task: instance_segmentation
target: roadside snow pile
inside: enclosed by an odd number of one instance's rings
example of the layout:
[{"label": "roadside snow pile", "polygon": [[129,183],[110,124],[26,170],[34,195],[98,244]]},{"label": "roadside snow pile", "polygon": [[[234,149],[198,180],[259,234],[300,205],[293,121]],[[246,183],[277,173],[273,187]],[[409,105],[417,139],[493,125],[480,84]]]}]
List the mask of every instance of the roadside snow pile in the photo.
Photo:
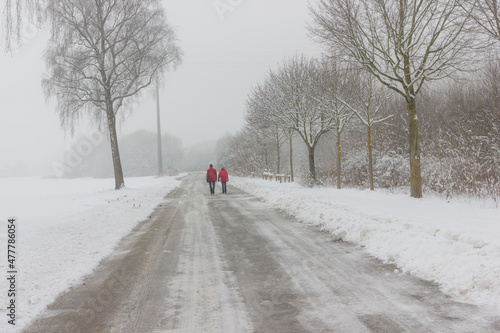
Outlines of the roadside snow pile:
[{"label": "roadside snow pile", "polygon": [[[74,179],[68,180],[25,178],[14,178],[0,179],[0,216],[3,222],[0,231],[0,271],[5,275],[7,271],[7,219],[14,216],[17,220],[16,249],[17,276],[16,326],[8,325],[6,313],[7,300],[0,305],[0,332],[18,332],[24,327],[62,292],[71,286],[81,282],[84,276],[94,270],[102,259],[111,254],[118,241],[135,227],[137,223],[146,219],[169,192],[180,184],[179,177],[141,177],[125,179],[127,187],[119,191],[113,190],[114,179]],[[0,281],[0,291],[4,294],[1,300],[6,300],[7,280],[3,277]]]},{"label": "roadside snow pile", "polygon": [[233,177],[231,184],[263,199],[272,206],[282,209],[302,221],[314,224],[331,233],[340,239],[361,245],[371,254],[386,262],[395,263],[401,271],[438,283],[443,291],[459,300],[500,309],[500,210],[480,208],[480,204],[460,203],[448,203],[438,198],[413,199],[408,195],[404,195],[348,189],[316,188],[307,188],[294,184]]}]

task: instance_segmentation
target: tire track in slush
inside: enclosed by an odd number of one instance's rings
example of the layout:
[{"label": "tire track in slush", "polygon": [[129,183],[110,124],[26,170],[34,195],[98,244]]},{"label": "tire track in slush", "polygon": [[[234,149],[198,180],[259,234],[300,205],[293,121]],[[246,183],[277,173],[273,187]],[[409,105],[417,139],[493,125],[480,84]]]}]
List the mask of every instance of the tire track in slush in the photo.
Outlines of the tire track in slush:
[{"label": "tire track in slush", "polygon": [[237,281],[225,267],[224,255],[220,251],[221,245],[208,212],[208,206],[209,202],[199,184],[193,184],[186,201],[182,206],[185,226],[181,236],[180,244],[181,250],[175,276],[168,285],[174,293],[167,301],[170,309],[169,314],[172,318],[173,326],[164,332],[253,332],[252,324],[248,316],[245,306],[236,286]]}]

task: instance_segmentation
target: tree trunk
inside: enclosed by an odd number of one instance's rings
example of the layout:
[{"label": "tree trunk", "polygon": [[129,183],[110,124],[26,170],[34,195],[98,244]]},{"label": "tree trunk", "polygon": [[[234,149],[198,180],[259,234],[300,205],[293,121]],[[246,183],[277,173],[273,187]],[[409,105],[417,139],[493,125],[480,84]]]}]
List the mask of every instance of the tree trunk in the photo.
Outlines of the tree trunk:
[{"label": "tree trunk", "polygon": [[293,151],[292,140],[292,136],[290,132],[289,142],[290,154],[290,174],[291,178],[290,181],[293,182],[294,180],[293,163]]},{"label": "tree trunk", "polygon": [[157,113],[157,139],[158,169],[158,176],[162,176],[163,174],[163,164],[162,153],[161,132],[160,111],[159,89],[158,77],[156,80],[156,91]]},{"label": "tree trunk", "polygon": [[417,115],[416,102],[414,97],[410,97],[408,101],[407,107],[409,118],[410,131],[409,135],[410,151],[410,161],[411,183],[411,196],[415,198],[422,198],[422,182],[421,177],[420,154],[419,138],[418,127],[418,119]]},{"label": "tree trunk", "polygon": [[371,130],[371,126],[367,126],[368,154],[368,166],[369,176],[370,190],[372,191],[374,190],[373,171],[372,152]]},{"label": "tree trunk", "polygon": [[270,171],[272,170],[269,168],[268,157],[267,145],[265,143],[263,144],[265,155],[265,168]]},{"label": "tree trunk", "polygon": [[120,189],[124,187],[124,180],[122,167],[120,157],[117,137],[115,116],[113,112],[108,111],[107,113],[108,127],[110,138],[111,149],[113,162],[115,181],[115,188],[116,190]]},{"label": "tree trunk", "polygon": [[309,168],[310,176],[312,180],[312,183],[310,184],[314,184],[316,181],[315,161],[314,154],[315,148],[313,145],[312,147],[308,146],[309,154]]},{"label": "tree trunk", "polygon": [[[441,192],[444,192],[444,188],[445,188],[444,184],[443,170],[442,155],[441,142],[440,142],[439,147],[439,154],[440,170],[440,174],[441,188]],[[441,141],[441,134],[440,136],[440,141]]]},{"label": "tree trunk", "polygon": [[277,154],[277,169],[276,174],[280,174],[280,147],[279,140],[276,144]]},{"label": "tree trunk", "polygon": [[341,181],[341,154],[340,135],[341,135],[338,131],[337,134],[337,139],[336,143],[337,151],[337,188],[340,189],[341,189],[342,186]]}]

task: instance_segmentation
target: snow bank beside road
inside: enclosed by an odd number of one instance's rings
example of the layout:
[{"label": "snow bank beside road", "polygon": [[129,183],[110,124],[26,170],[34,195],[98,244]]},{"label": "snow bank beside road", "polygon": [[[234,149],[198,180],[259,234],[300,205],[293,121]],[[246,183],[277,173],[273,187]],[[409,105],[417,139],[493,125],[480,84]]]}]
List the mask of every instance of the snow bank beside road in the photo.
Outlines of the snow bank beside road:
[{"label": "snow bank beside road", "polygon": [[60,294],[71,286],[81,282],[83,277],[97,267],[99,261],[111,253],[119,240],[133,229],[137,223],[146,219],[169,192],[180,184],[180,180],[173,177],[142,177],[125,179],[127,187],[119,191],[113,190],[114,179],[73,179],[69,180],[21,178],[0,179],[0,217],[2,221],[0,232],[0,270],[4,276],[7,271],[7,255],[6,251],[7,217],[15,217],[18,223],[16,257],[18,266],[17,295],[17,315],[15,327],[7,324],[6,307],[7,279],[0,279],[0,301],[0,332],[18,332]]},{"label": "snow bank beside road", "polygon": [[401,271],[438,283],[443,291],[459,300],[500,309],[500,210],[479,208],[467,203],[449,203],[437,198],[414,199],[409,196],[349,189],[315,188],[306,188],[295,184],[271,182],[262,180],[233,177],[231,184],[263,199],[271,205],[287,212],[304,222],[312,223],[344,240],[364,246],[368,252],[384,261],[396,264]]}]

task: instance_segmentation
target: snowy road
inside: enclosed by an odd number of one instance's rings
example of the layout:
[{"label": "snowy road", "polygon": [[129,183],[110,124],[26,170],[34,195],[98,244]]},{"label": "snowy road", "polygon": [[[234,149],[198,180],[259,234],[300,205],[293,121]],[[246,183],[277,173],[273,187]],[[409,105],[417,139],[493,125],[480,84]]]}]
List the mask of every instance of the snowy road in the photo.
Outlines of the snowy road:
[{"label": "snowy road", "polygon": [[492,313],[474,306],[458,303],[441,293],[435,285],[404,274],[394,274],[395,266],[385,265],[369,256],[357,246],[333,241],[331,236],[268,207],[257,199],[229,185],[227,195],[222,195],[219,184],[214,195],[210,196],[203,175],[186,176],[181,186],[169,194],[165,203],[158,207],[150,220],[141,224],[129,235],[123,239],[114,254],[100,265],[97,271],[85,279],[85,283],[60,296],[25,332],[303,332],[500,332],[500,319]]}]

